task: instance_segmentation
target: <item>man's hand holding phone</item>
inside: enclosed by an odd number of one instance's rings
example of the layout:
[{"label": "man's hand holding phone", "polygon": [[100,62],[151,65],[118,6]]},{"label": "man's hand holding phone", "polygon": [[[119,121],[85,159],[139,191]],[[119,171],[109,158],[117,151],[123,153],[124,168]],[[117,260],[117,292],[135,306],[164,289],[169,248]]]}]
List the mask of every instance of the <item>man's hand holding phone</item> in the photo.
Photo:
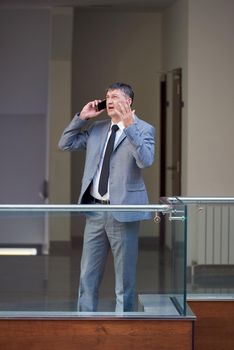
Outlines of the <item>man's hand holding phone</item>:
[{"label": "man's hand holding phone", "polygon": [[102,100],[102,101],[98,103],[97,108],[98,112],[99,111],[106,109],[106,100]]},{"label": "man's hand holding phone", "polygon": [[105,108],[106,107],[102,108],[104,104],[104,101],[100,100],[95,100],[86,104],[83,108],[80,113],[80,119],[85,120],[86,120],[97,117],[98,116],[102,113]]}]

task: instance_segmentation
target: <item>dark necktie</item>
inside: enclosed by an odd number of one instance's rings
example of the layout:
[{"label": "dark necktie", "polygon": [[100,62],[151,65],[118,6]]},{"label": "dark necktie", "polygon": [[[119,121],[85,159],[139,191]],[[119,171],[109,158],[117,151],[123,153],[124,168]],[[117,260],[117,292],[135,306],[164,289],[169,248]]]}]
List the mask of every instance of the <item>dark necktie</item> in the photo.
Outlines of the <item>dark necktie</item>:
[{"label": "dark necktie", "polygon": [[102,197],[105,193],[106,195],[107,190],[109,174],[110,162],[111,155],[114,147],[115,137],[116,133],[119,128],[118,125],[113,125],[112,128],[111,134],[109,138],[105,152],[102,168],[100,176],[98,191]]}]

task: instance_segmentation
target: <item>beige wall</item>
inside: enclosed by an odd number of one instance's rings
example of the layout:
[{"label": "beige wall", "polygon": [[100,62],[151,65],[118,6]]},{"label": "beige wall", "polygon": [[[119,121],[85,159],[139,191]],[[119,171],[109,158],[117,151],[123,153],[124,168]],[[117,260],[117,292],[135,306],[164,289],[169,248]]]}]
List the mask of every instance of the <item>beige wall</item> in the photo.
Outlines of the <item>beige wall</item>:
[{"label": "beige wall", "polygon": [[163,17],[163,67],[165,71],[182,66],[183,78],[183,99],[185,103],[182,118],[183,127],[182,134],[182,194],[186,196],[226,196],[233,195],[232,190],[234,186],[233,176],[234,166],[233,162],[234,156],[234,149],[232,143],[232,131],[234,127],[233,108],[234,94],[233,90],[234,72],[233,68],[234,56],[234,43],[233,39],[234,33],[234,4],[232,0],[180,0],[164,12]]},{"label": "beige wall", "polygon": [[188,71],[188,130],[187,191],[187,195],[194,196],[234,196],[234,150],[233,141],[234,119],[233,115],[234,107],[234,91],[233,87],[234,77],[234,71],[233,67],[234,57],[234,0],[189,0],[189,48]]}]

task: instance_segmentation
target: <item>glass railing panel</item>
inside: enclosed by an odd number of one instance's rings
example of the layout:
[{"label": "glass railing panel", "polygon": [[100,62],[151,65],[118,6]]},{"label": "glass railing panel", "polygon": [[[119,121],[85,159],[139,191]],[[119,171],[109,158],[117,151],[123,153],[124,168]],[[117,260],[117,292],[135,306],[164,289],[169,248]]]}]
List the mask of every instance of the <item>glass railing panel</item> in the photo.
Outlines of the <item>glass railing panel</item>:
[{"label": "glass railing panel", "polygon": [[193,198],[181,198],[188,208],[188,256],[187,261],[188,279],[187,288],[189,297],[203,298],[208,299],[234,299],[234,198],[213,198],[199,198],[195,197]]},{"label": "glass railing panel", "polygon": [[165,245],[170,253],[170,276],[169,273],[166,277],[170,279],[170,288],[171,286],[170,294],[174,303],[181,313],[186,313],[186,263],[187,231],[187,211],[186,207],[182,202],[175,198],[169,200],[163,199],[162,201],[166,203],[170,203],[171,207],[171,211],[168,218],[164,217],[165,237]]},{"label": "glass railing panel", "polygon": [[[1,280],[0,289],[0,317],[15,317],[25,315],[30,315],[46,317],[53,316],[75,317],[103,315],[113,317],[117,316],[138,317],[180,317],[186,315],[186,288],[185,281],[186,237],[185,227],[186,219],[185,206],[178,202],[171,204],[121,207],[117,206],[0,206],[0,276]],[[131,310],[116,309],[115,266],[111,250],[108,253],[98,296],[98,305],[95,311],[80,310],[80,301],[78,296],[80,288],[80,269],[85,223],[87,216],[92,217],[96,225],[100,216],[113,217],[129,222],[134,218],[138,217],[141,212],[148,218],[140,221],[135,282],[135,293]],[[131,263],[131,240],[127,252],[127,257]],[[108,231],[112,234],[111,229],[112,222],[110,219]],[[26,249],[21,256],[21,247]],[[130,268],[130,264],[125,264],[125,268]],[[135,234],[135,225],[131,234]],[[16,249],[11,253],[10,248]]]}]

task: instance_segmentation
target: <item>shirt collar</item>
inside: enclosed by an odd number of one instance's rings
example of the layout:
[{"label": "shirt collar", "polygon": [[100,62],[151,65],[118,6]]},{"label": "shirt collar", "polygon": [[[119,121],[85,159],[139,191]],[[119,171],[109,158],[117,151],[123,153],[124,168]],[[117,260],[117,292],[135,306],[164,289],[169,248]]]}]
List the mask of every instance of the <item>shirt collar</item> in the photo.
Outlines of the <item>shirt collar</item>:
[{"label": "shirt collar", "polygon": [[[123,131],[125,127],[124,126],[123,122],[121,121],[120,120],[117,124],[121,132]],[[114,125],[113,121],[112,123],[111,121],[111,127],[110,128]]]}]

